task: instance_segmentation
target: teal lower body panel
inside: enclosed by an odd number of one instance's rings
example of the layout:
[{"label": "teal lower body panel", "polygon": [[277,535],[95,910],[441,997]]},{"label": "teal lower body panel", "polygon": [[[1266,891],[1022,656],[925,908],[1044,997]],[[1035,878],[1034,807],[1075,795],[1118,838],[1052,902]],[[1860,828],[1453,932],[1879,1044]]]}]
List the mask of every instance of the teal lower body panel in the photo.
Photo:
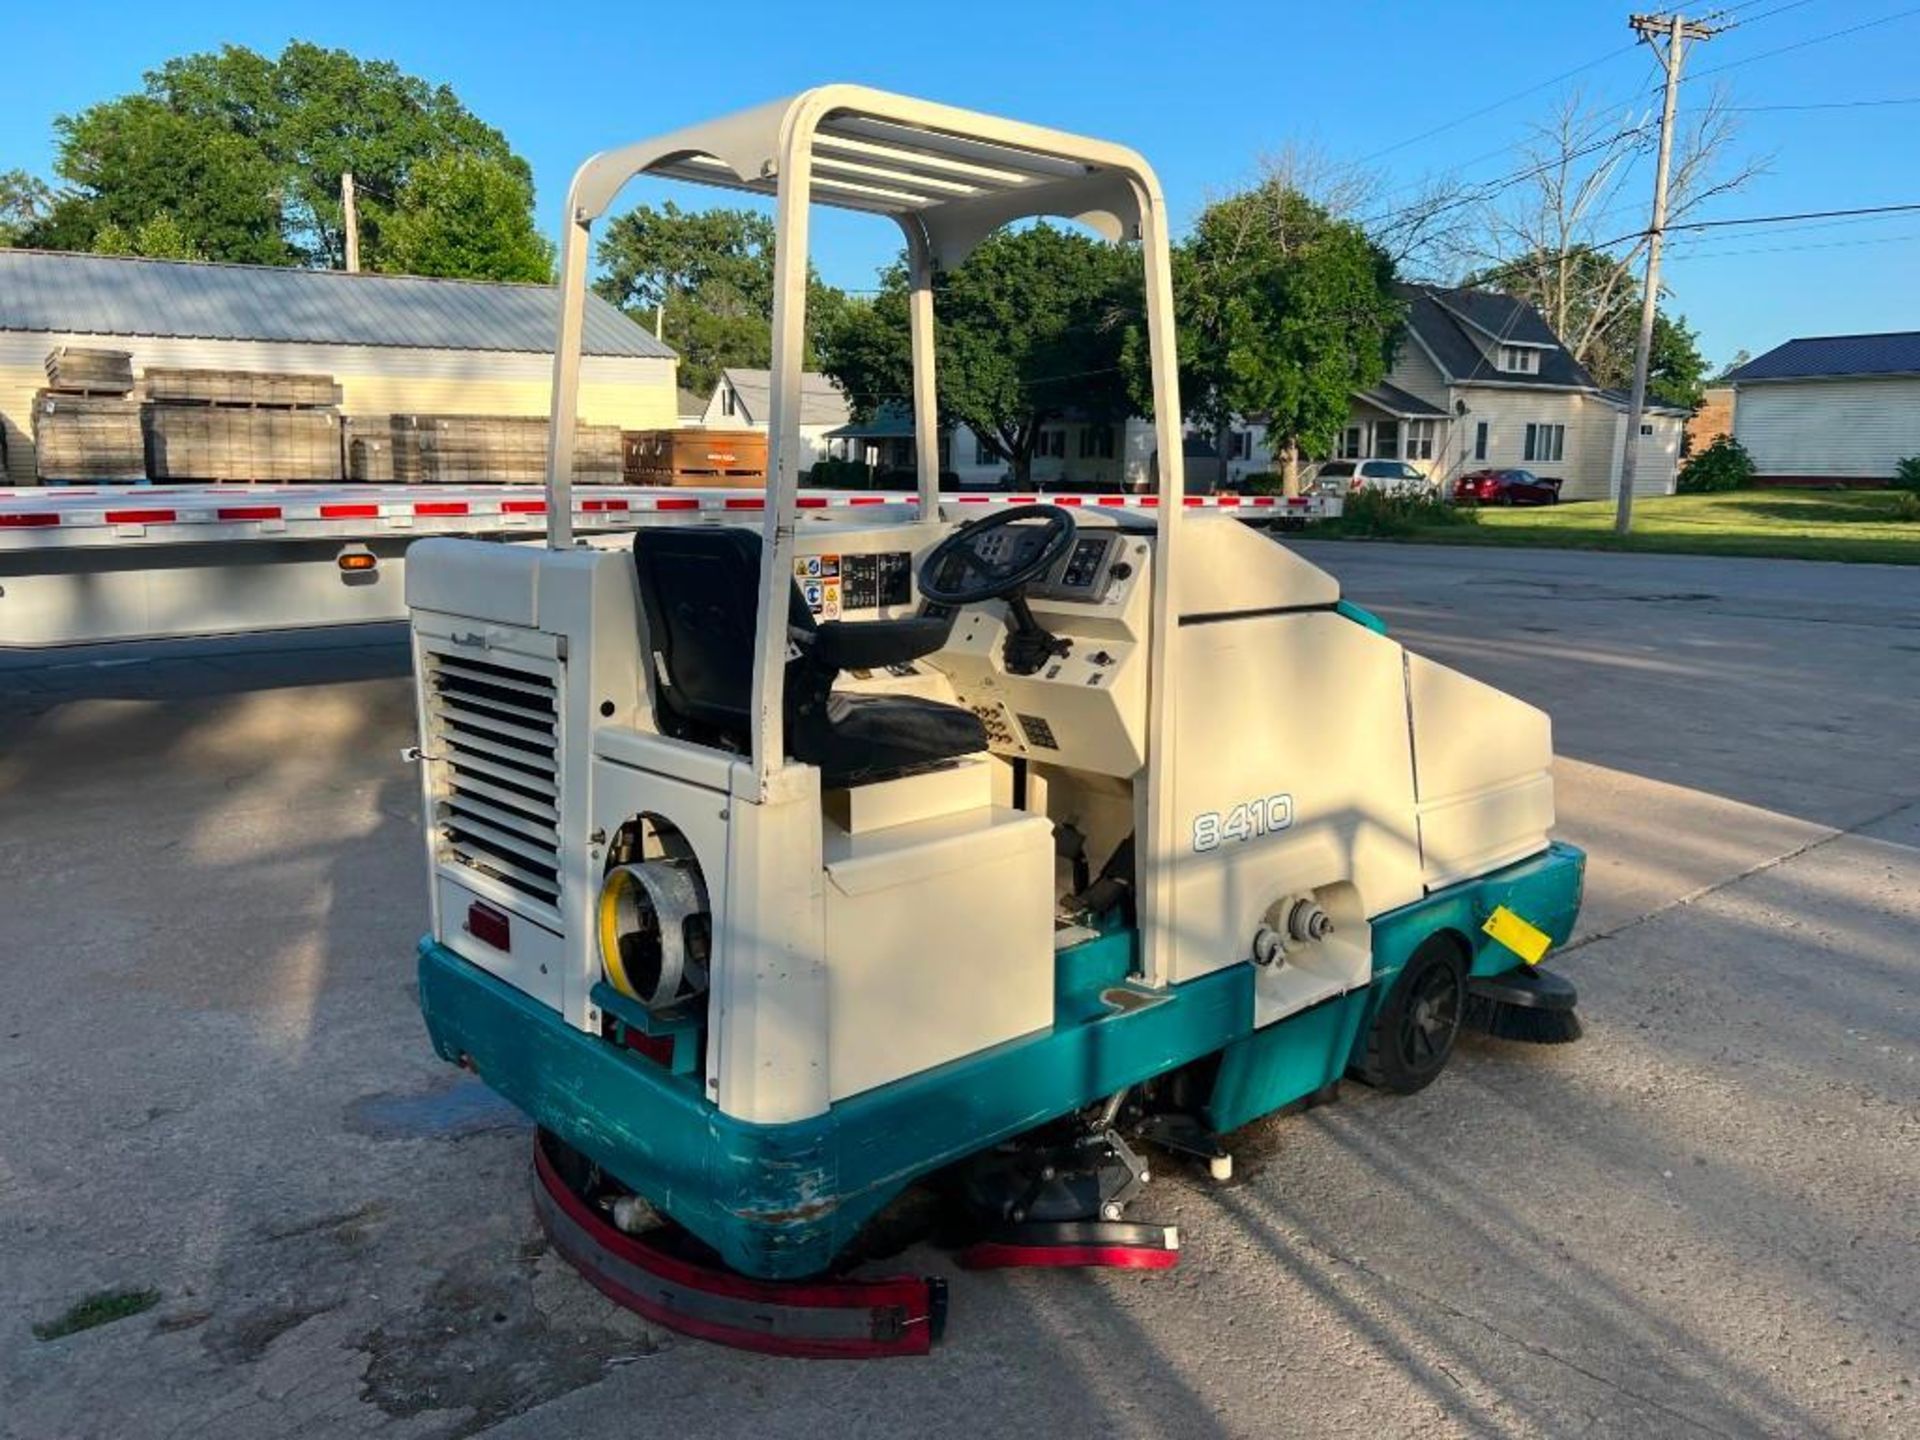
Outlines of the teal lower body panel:
[{"label": "teal lower body panel", "polygon": [[726,1116],[703,1098],[698,1081],[563,1023],[559,1015],[429,939],[419,950],[419,1003],[437,1053],[476,1072],[487,1085],[658,1206],[743,1274],[770,1279],[806,1277],[826,1271],[863,1225],[913,1180],[1124,1089],[1220,1052],[1211,1122],[1227,1130],[1314,1091],[1345,1072],[1359,1029],[1416,944],[1439,928],[1458,930],[1470,945],[1494,905],[1506,903],[1561,942],[1571,928],[1580,885],[1580,852],[1557,846],[1547,854],[1382,916],[1374,922],[1374,984],[1254,1032],[1251,967],[1240,964],[1162,992],[1135,991],[1124,1006],[1103,998],[1131,970],[1134,936],[1123,931],[1093,939],[1058,956],[1054,1028],[837,1103],[823,1116],[788,1124],[754,1125]]},{"label": "teal lower body panel", "polygon": [[1208,1103],[1207,1123],[1223,1134],[1313,1093],[1345,1072],[1384,999],[1414,950],[1435,933],[1449,933],[1471,958],[1471,974],[1494,975],[1514,969],[1521,959],[1485,934],[1481,927],[1495,908],[1505,905],[1547,933],[1557,947],[1571,935],[1582,895],[1585,855],[1574,846],[1556,843],[1539,856],[1437,892],[1411,904],[1375,917],[1372,922],[1373,979],[1370,987],[1324,1003],[1237,1040],[1224,1051]]}]

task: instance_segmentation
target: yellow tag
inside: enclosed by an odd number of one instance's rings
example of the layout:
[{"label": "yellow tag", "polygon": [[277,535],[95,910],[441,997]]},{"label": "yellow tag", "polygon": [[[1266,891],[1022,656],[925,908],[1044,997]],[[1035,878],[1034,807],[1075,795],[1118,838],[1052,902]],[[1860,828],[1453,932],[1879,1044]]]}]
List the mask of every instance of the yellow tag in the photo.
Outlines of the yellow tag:
[{"label": "yellow tag", "polygon": [[1537,965],[1552,945],[1549,935],[1506,907],[1501,905],[1495,909],[1483,925],[1483,931],[1502,945],[1518,955],[1529,965]]}]

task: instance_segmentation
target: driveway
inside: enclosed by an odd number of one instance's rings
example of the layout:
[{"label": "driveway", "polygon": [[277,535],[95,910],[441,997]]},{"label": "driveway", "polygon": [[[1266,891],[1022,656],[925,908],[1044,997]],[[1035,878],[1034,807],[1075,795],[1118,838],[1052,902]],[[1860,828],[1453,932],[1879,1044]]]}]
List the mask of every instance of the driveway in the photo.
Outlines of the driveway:
[{"label": "driveway", "polygon": [[[1414,647],[1546,706],[1556,717],[1561,830],[1593,855],[1582,934],[1555,965],[1580,983],[1588,1034],[1580,1045],[1532,1048],[1471,1039],[1436,1086],[1401,1100],[1347,1086],[1340,1103],[1242,1132],[1237,1180],[1223,1188],[1163,1165],[1141,1213],[1182,1225],[1184,1264],[1170,1275],[964,1274],[918,1245],[902,1263],[952,1277],[950,1334],[930,1359],[863,1365],[771,1361],[688,1342],[612,1309],[545,1248],[527,1205],[527,1132],[515,1115],[430,1055],[411,998],[411,954],[425,902],[403,644],[392,630],[0,659],[0,1357],[0,1435],[26,1437],[781,1435],[1861,1435],[1920,1432],[1920,765],[1920,587],[1912,571],[1789,563],[1321,543],[1300,545]],[[148,1312],[58,1340],[30,1330],[103,1288],[159,1291]]]}]

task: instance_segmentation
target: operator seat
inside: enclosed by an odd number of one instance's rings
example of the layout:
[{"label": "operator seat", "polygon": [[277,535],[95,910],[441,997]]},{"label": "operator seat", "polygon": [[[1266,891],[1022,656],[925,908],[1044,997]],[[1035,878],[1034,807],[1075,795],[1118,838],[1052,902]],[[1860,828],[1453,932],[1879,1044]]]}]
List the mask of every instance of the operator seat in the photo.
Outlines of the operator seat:
[{"label": "operator seat", "polygon": [[[754,531],[720,525],[640,529],[634,533],[633,555],[653,663],[658,719],[668,735],[743,753],[751,747],[751,690],[762,540]],[[831,688],[839,670],[903,664],[942,648],[952,619],[921,616],[865,622],[815,621],[797,584],[792,581],[788,615],[789,655],[784,688],[785,743],[792,758],[821,768],[824,790],[916,773],[986,749],[987,736],[981,719],[966,709],[920,698],[835,694]]]}]

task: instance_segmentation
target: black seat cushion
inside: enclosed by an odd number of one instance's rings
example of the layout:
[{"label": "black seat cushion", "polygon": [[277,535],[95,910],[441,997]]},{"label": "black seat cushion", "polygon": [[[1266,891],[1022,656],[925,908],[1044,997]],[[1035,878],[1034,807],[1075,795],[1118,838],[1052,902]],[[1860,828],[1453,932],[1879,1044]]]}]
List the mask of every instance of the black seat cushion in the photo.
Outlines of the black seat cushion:
[{"label": "black seat cushion", "polygon": [[[750,711],[761,545],[758,533],[733,527],[701,526],[636,530],[633,550],[663,729],[676,736],[744,753],[751,744]],[[863,783],[925,769],[986,748],[985,725],[968,710],[918,698],[833,694],[834,661],[853,654],[874,664],[901,662],[930,652],[944,643],[945,629],[922,618],[830,625],[823,636],[795,582],[787,619],[795,653],[787,666],[784,708],[788,748],[795,759],[820,767],[825,789]]]},{"label": "black seat cushion", "polygon": [[803,714],[790,741],[795,757],[821,767],[823,788],[836,788],[909,774],[988,747],[984,723],[972,711],[922,698],[831,693],[825,706],[825,724],[810,724]]}]

